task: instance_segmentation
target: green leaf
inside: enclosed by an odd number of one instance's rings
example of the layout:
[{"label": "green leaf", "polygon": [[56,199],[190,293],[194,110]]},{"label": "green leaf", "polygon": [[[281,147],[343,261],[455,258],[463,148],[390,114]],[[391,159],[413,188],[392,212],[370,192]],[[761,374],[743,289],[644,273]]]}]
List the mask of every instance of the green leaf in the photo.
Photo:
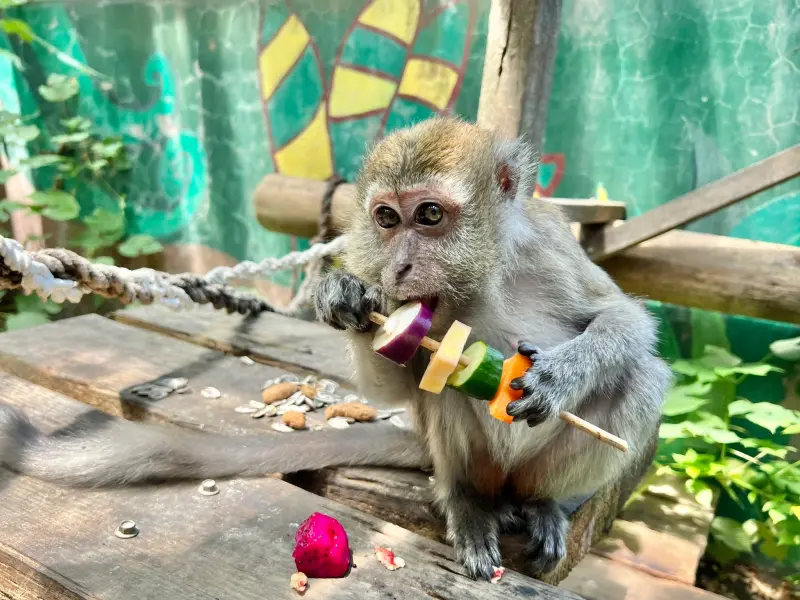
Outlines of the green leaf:
[{"label": "green leaf", "polygon": [[759,453],[783,459],[791,452],[795,452],[797,450],[792,446],[786,446],[775,443],[771,441],[757,438],[746,438],[739,441],[742,446],[748,448],[757,448]]},{"label": "green leaf", "polygon": [[800,420],[794,412],[780,405],[767,402],[761,402],[752,405],[751,410],[744,416],[747,420],[766,429],[774,434],[780,428],[787,428],[792,425],[796,425]]},{"label": "green leaf", "polygon": [[118,250],[120,254],[126,257],[132,258],[140,256],[154,254],[162,251],[163,247],[156,239],[148,235],[134,235],[129,238],[119,246]]},{"label": "green leaf", "polygon": [[73,133],[58,135],[52,137],[52,142],[56,144],[61,144],[78,143],[85,140],[89,138],[90,134],[86,131]]},{"label": "green leaf", "polygon": [[694,494],[696,500],[703,506],[710,509],[714,499],[714,492],[711,486],[703,480],[691,480],[687,482],[687,488],[690,493]]},{"label": "green leaf", "polygon": [[789,435],[794,435],[800,433],[800,424],[794,424],[796,425],[791,425],[783,429],[782,434]]},{"label": "green leaf", "polygon": [[741,364],[742,360],[728,351],[727,349],[711,345],[706,345],[704,349],[704,354],[700,359],[701,363],[709,368],[726,367],[734,367]]},{"label": "green leaf", "polygon": [[748,535],[743,528],[742,524],[732,519],[725,517],[716,517],[712,523],[711,530],[715,538],[734,550],[745,553],[752,553],[752,543]]},{"label": "green leaf", "polygon": [[39,154],[41,155],[36,155],[21,161],[21,165],[31,169],[35,169],[51,165],[62,162],[66,160],[64,157],[54,154]]},{"label": "green leaf", "polygon": [[35,36],[29,24],[22,20],[19,19],[3,18],[0,21],[0,28],[8,34],[17,36],[24,42],[32,42]]},{"label": "green leaf", "polygon": [[21,58],[11,51],[0,47],[0,57],[3,57],[10,61],[15,67],[20,70],[24,70],[24,67]]},{"label": "green leaf", "polygon": [[46,315],[40,312],[24,312],[22,313],[14,314],[10,315],[6,318],[5,325],[8,331],[23,329],[48,323],[49,321]]},{"label": "green leaf", "polygon": [[751,363],[729,368],[716,368],[715,371],[720,377],[727,377],[734,374],[739,374],[760,376],[764,376],[772,372],[784,372],[783,369],[764,363]]},{"label": "green leaf", "polygon": [[50,219],[58,221],[66,221],[74,219],[80,214],[80,207],[76,199],[69,193],[59,190],[52,190],[44,192],[34,192],[30,197],[36,207],[40,209],[42,215]]},{"label": "green leaf", "polygon": [[62,124],[70,131],[87,130],[91,127],[91,121],[83,117],[78,116],[62,120]]},{"label": "green leaf", "polygon": [[13,135],[17,137],[26,143],[31,141],[37,138],[40,134],[40,130],[37,126],[33,125],[19,125],[13,128]]},{"label": "green leaf", "polygon": [[728,414],[731,416],[735,416],[747,414],[753,410],[754,404],[750,401],[746,399],[738,399],[728,405]]},{"label": "green leaf", "polygon": [[671,366],[673,370],[677,373],[691,377],[696,377],[699,384],[703,384],[712,383],[718,380],[719,376],[711,369],[702,364],[697,360],[685,360],[681,359],[673,362]]},{"label": "green leaf", "polygon": [[708,404],[709,400],[698,398],[687,392],[686,388],[692,386],[674,386],[667,395],[661,412],[666,416],[674,416],[693,412],[700,407]]},{"label": "green leaf", "polygon": [[798,519],[800,519],[800,506],[792,506],[791,509],[792,514]]},{"label": "green leaf", "polygon": [[107,256],[100,256],[96,258],[95,257],[94,262],[102,264],[111,265],[113,266],[115,263],[113,257]]},{"label": "green leaf", "polygon": [[692,437],[692,434],[684,429],[683,424],[679,424],[661,423],[659,430],[659,438],[664,439],[676,439]]},{"label": "green leaf", "polygon": [[713,429],[706,433],[705,437],[714,442],[721,444],[730,444],[738,442],[741,438],[734,432],[729,430]]},{"label": "green leaf", "polygon": [[75,96],[79,90],[79,85],[76,78],[63,75],[52,73],[48,76],[46,85],[39,86],[39,91],[43,98],[50,102],[63,102]]},{"label": "green leaf", "polygon": [[777,357],[789,361],[796,361],[800,360],[800,337],[790,338],[791,339],[777,340],[770,344],[770,351]]}]

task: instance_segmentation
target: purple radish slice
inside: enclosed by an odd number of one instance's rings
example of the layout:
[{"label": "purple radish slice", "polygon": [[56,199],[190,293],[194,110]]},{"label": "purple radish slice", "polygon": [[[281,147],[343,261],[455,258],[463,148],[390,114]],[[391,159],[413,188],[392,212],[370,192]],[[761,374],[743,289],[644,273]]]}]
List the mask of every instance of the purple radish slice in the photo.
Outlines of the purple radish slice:
[{"label": "purple radish slice", "polygon": [[420,302],[412,302],[402,306],[390,315],[384,324],[379,328],[374,337],[372,347],[375,352],[400,365],[404,365],[412,358],[419,348],[423,339],[429,332],[432,324],[433,312],[432,308]]}]

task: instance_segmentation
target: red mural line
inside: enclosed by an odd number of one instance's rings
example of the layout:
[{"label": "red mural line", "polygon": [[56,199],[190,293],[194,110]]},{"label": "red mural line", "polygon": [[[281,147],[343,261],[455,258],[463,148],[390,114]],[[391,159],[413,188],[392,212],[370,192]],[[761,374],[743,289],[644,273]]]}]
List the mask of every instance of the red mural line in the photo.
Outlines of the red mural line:
[{"label": "red mural line", "polygon": [[419,97],[400,93],[396,95],[396,99],[401,99],[414,102],[423,106],[438,114],[442,111],[447,110],[447,105],[445,108],[441,109],[437,107],[433,104],[426,100]]},{"label": "red mural line", "polygon": [[540,196],[549,197],[554,194],[563,177],[565,170],[565,166],[566,160],[563,154],[557,153],[559,154],[543,154],[539,164],[555,163],[555,168],[552,180],[546,188],[542,188],[537,181],[536,188]]},{"label": "red mural line", "polygon": [[366,74],[391,83],[398,84],[399,80],[391,76],[372,67],[343,63],[336,66]]},{"label": "red mural line", "polygon": [[413,58],[419,59],[424,61],[443,66],[453,71],[458,71],[459,65],[457,65],[444,59],[438,57],[422,54],[412,54],[409,58],[409,60]]},{"label": "red mural line", "polygon": [[386,108],[378,108],[368,111],[364,112],[350,115],[336,116],[329,116],[329,122],[340,123],[362,118],[366,118],[380,114],[386,110]]},{"label": "red mural line", "polygon": [[357,26],[391,40],[402,47],[408,50],[413,46],[413,41],[409,44],[393,34],[379,28],[358,21],[358,19],[364,11],[362,11],[354,22]]}]

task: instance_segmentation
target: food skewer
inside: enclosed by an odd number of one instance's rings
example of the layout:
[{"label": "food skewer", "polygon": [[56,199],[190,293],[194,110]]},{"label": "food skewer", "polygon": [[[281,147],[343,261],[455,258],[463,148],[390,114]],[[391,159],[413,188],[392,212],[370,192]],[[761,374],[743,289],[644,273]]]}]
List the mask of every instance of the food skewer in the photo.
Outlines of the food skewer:
[{"label": "food skewer", "polygon": [[[559,418],[563,421],[572,426],[623,452],[627,452],[629,449],[628,443],[619,437],[596,426],[567,411],[560,411]],[[437,352],[440,348],[441,344],[437,340],[424,336],[421,340],[420,345],[432,352]],[[369,317],[370,321],[382,327],[388,321],[388,317],[376,312],[370,312]],[[458,364],[463,367],[469,367],[471,362],[469,357],[462,354],[458,360]]]}]

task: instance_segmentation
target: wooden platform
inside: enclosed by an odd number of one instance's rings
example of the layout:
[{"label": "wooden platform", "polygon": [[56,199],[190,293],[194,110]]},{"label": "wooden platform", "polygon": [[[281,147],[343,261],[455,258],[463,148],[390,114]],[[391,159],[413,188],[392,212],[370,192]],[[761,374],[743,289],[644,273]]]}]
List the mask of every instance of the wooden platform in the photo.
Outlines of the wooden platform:
[{"label": "wooden platform", "polygon": [[[518,539],[504,542],[507,572],[498,586],[467,579],[442,538],[442,524],[427,508],[430,484],[428,473],[385,469],[334,469],[290,477],[224,481],[219,496],[199,496],[195,484],[175,484],[110,491],[72,491],[0,470],[0,598],[221,598],[295,598],[287,583],[294,568],[291,553],[296,525],[316,509],[339,517],[350,535],[358,568],[343,580],[313,581],[307,598],[507,598],[512,597],[612,599],[627,598],[716,598],[691,586],[704,546],[712,513],[699,507],[675,482],[661,481],[630,504],[609,532],[556,588],[513,571],[520,557]],[[21,406],[47,431],[56,431],[78,421],[125,417],[245,435],[314,435],[310,432],[279,434],[270,429],[268,422],[233,412],[235,407],[257,397],[264,381],[281,373],[320,374],[345,383],[349,374],[340,333],[323,326],[267,314],[254,321],[204,309],[185,313],[151,308],[119,312],[115,321],[92,315],[0,335],[0,401]],[[168,375],[188,378],[193,391],[152,402],[131,394],[131,387]],[[372,556],[373,544],[391,546],[409,565],[395,573],[385,570]],[[135,519],[143,532],[136,538],[121,541],[112,534],[123,519]],[[584,540],[595,539],[599,523],[575,523]],[[205,399],[199,392],[208,385],[223,393],[218,399]],[[320,412],[308,414],[311,425],[322,420]],[[244,364],[240,355],[250,356],[257,364]]]}]

